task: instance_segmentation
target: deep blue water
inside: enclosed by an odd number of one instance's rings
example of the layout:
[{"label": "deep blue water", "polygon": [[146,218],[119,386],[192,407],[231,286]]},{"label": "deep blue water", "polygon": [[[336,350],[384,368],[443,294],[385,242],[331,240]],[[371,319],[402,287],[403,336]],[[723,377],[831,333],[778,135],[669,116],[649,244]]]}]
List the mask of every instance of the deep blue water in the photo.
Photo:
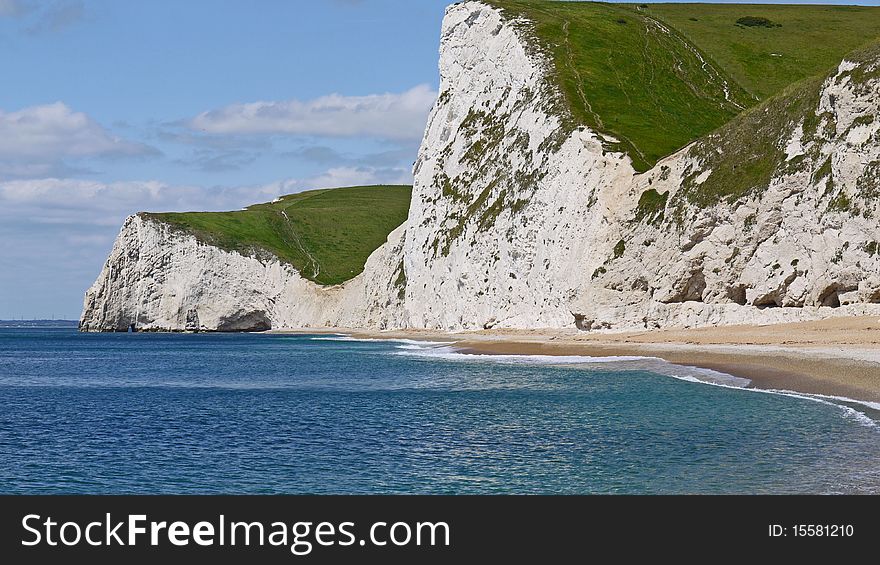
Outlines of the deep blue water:
[{"label": "deep blue water", "polygon": [[854,410],[806,399],[687,382],[622,363],[564,366],[461,359],[399,343],[316,340],[312,336],[248,335],[79,334],[73,329],[0,329],[0,493],[781,493],[880,492],[880,428]]}]

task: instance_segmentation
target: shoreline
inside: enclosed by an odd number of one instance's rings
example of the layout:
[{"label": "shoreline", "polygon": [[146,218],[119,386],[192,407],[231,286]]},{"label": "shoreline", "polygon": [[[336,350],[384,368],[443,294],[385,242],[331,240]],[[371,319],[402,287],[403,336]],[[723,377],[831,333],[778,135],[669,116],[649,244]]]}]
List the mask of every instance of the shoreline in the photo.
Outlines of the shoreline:
[{"label": "shoreline", "polygon": [[597,345],[555,344],[512,342],[495,343],[488,345],[484,343],[460,342],[461,352],[479,354],[575,355],[598,356],[639,356],[660,358],[674,365],[707,369],[750,380],[746,388],[786,391],[828,396],[837,396],[865,402],[880,402],[880,390],[868,384],[855,383],[853,377],[860,381],[862,365],[849,359],[806,359],[764,350],[754,350],[747,348],[737,352],[720,351],[704,346],[693,346],[679,349],[660,346],[635,346],[620,347],[610,344]]},{"label": "shoreline", "polygon": [[586,332],[568,329],[504,330],[483,330],[457,333],[427,330],[403,330],[381,331],[350,328],[307,328],[295,330],[276,330],[272,333],[337,333],[359,338],[449,341],[461,353],[480,354],[515,355],[642,356],[659,358],[676,365],[708,369],[750,380],[749,388],[848,398],[859,402],[880,403],[880,319],[873,317],[852,317],[806,322],[757,326],[752,325],[608,333]]}]

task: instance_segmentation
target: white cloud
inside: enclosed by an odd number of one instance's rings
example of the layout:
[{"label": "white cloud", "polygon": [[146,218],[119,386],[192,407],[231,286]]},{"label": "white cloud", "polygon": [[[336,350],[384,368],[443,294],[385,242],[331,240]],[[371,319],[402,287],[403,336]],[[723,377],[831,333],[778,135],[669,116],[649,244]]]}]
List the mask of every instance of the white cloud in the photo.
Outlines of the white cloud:
[{"label": "white cloud", "polygon": [[271,192],[267,193],[258,187],[217,188],[194,186],[177,186],[157,181],[132,181],[104,183],[99,180],[51,179],[17,180],[0,183],[0,221],[11,222],[26,222],[30,224],[86,224],[118,227],[125,216],[140,211],[222,210],[239,208],[247,204],[259,202],[264,197],[274,198],[279,195]]},{"label": "white cloud", "polygon": [[0,0],[0,17],[18,17],[23,15],[30,11],[31,7],[26,3],[20,0]]},{"label": "white cloud", "polygon": [[308,180],[308,184],[314,187],[330,187],[361,186],[379,184],[412,184],[412,173],[408,170],[397,168],[376,169],[369,167],[338,167],[330,169],[321,175]]},{"label": "white cloud", "polygon": [[418,150],[418,146],[407,144],[384,150],[362,154],[353,154],[340,152],[333,148],[325,145],[311,145],[299,147],[295,150],[283,153],[283,156],[307,162],[328,166],[390,167],[398,167],[412,163]]},{"label": "white cloud", "polygon": [[86,11],[82,0],[55,0],[51,2],[47,0],[40,1],[34,0],[0,0],[0,17],[18,18],[24,22],[23,31],[31,35],[59,32],[82,20]]},{"label": "white cloud", "polygon": [[95,171],[86,168],[72,167],[60,162],[30,162],[22,160],[15,160],[8,162],[0,161],[0,179],[19,178],[37,178],[60,177],[68,177],[77,175],[94,174]]},{"label": "white cloud", "polygon": [[28,28],[27,32],[33,35],[58,32],[76,23],[82,19],[85,13],[85,7],[81,0],[56,0],[56,2],[45,7],[37,21]]},{"label": "white cloud", "polygon": [[51,104],[28,107],[14,112],[4,112],[0,109],[0,159],[27,159],[47,161],[68,157],[84,157],[118,155],[138,155],[155,151],[144,145],[128,141],[115,136],[85,114],[71,110],[68,106],[61,102]]},{"label": "white cloud", "polygon": [[301,179],[287,179],[256,186],[216,187],[173,185],[157,181],[138,181],[104,182],[92,180],[64,179],[51,178],[0,182],[0,222],[35,224],[84,224],[118,226],[125,216],[141,211],[234,210],[256,203],[268,201],[282,195],[310,189],[358,185],[387,184],[405,184],[412,181],[411,173],[401,168],[340,167],[330,169],[320,175]]},{"label": "white cloud", "polygon": [[277,134],[310,135],[332,137],[351,137],[360,136],[399,140],[408,139],[421,139],[427,116],[436,98],[436,91],[427,85],[420,85],[397,95],[392,93],[361,96],[345,96],[333,94],[311,100],[263,101],[232,105],[200,114],[187,123],[190,128],[214,134]]}]

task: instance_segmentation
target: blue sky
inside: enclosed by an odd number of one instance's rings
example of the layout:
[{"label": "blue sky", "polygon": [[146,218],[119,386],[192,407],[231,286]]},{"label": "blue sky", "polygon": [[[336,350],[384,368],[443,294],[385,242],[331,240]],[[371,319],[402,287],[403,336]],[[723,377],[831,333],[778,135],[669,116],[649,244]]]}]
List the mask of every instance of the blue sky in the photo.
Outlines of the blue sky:
[{"label": "blue sky", "polygon": [[141,210],[229,210],[308,188],[411,181],[410,170],[437,87],[437,47],[445,0],[280,0],[238,1],[0,0],[0,49],[4,87],[0,91],[0,317],[79,317],[83,292],[95,279],[124,217]]}]

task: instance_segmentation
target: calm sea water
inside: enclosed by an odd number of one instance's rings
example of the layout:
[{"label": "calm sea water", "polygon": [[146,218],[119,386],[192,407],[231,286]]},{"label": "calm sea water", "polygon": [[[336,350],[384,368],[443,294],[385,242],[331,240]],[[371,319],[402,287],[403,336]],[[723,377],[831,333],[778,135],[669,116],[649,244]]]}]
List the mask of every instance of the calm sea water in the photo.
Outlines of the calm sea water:
[{"label": "calm sea water", "polygon": [[649,363],[635,361],[580,364],[546,364],[540,359],[480,359],[451,353],[443,346],[396,342],[364,342],[290,335],[248,335],[81,334],[69,329],[0,329],[0,492],[7,493],[876,493],[880,492],[880,430],[871,418],[878,413],[806,399],[677,380]]}]

